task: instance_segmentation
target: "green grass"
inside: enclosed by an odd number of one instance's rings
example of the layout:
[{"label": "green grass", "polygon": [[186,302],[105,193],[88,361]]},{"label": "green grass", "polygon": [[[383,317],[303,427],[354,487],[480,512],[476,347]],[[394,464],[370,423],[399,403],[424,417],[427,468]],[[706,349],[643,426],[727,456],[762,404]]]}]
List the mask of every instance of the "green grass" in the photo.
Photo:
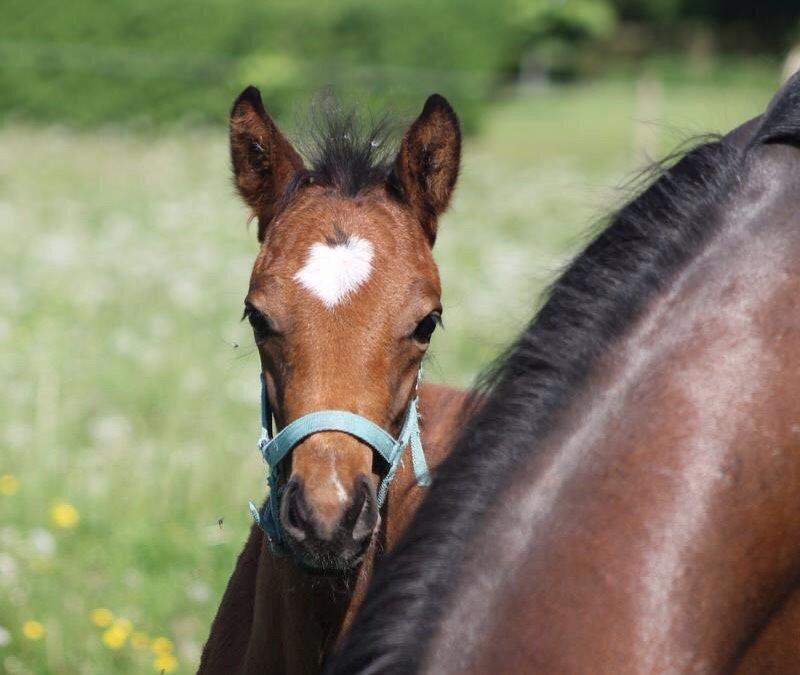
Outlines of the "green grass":
[{"label": "green grass", "polygon": [[[106,647],[89,617],[92,609],[105,606],[151,636],[165,635],[174,642],[180,672],[193,672],[219,598],[250,523],[245,503],[264,494],[262,465],[253,445],[258,431],[257,361],[247,326],[238,322],[255,248],[255,234],[230,187],[224,133],[218,129],[149,137],[111,129],[89,134],[57,128],[5,127],[0,130],[0,398],[0,474],[13,474],[20,483],[15,494],[0,495],[0,629],[0,662],[8,673],[153,673],[153,655],[125,643],[119,651]],[[498,103],[488,115],[482,134],[467,144],[463,172],[453,208],[442,222],[436,251],[443,275],[446,330],[436,335],[428,378],[466,385],[533,313],[540,291],[586,236],[588,225],[623,196],[614,190],[642,160],[644,150],[658,156],[683,138],[677,131],[724,130],[763,108],[775,83],[767,79],[738,86],[672,82],[661,88],[624,81],[539,91]],[[51,507],[62,500],[75,506],[81,519],[73,529],[53,523]],[[33,618],[45,625],[44,637],[36,642],[23,636],[22,623]]]}]

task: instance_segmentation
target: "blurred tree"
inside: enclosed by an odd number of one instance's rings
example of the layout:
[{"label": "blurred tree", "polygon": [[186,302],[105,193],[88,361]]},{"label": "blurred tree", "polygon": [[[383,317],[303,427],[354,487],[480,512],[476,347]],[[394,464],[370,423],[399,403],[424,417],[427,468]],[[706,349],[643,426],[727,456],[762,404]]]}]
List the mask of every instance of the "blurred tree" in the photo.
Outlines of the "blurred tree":
[{"label": "blurred tree", "polygon": [[[490,98],[498,82],[517,77],[524,80],[574,77],[598,47],[611,42],[620,22],[636,21],[651,27],[660,47],[684,50],[679,31],[663,31],[663,26],[690,20],[702,26],[729,26],[735,48],[750,43],[741,36],[755,35],[755,44],[769,50],[784,50],[797,35],[797,8],[782,0],[763,0],[756,6],[746,0],[492,0],[393,0],[389,1],[345,0],[327,4],[309,0],[269,0],[268,4],[242,0],[72,0],[68,4],[57,0],[3,0],[0,9],[0,114],[39,120],[58,120],[86,126],[111,121],[154,123],[165,121],[225,123],[229,104],[242,87],[251,82],[261,86],[269,108],[280,117],[325,85],[376,108],[389,108],[407,115],[415,113],[428,93],[437,90],[451,98],[463,116],[467,130],[475,126],[482,105]],[[716,30],[713,39],[702,43],[717,49]],[[651,49],[653,40],[643,40],[644,48]]]},{"label": "blurred tree", "polygon": [[452,98],[470,126],[501,65],[506,46],[503,8],[477,0],[463,0],[456,11],[447,0],[407,0],[403,2],[374,3],[363,0],[323,3],[306,0],[271,0],[270,4],[238,0],[146,0],[142,2],[75,0],[69,3],[45,0],[32,4],[19,0],[0,3],[0,112],[38,119],[60,119],[86,125],[104,121],[169,120],[224,122],[230,102],[242,87],[251,82],[262,86],[267,104],[280,115],[321,87],[330,84],[346,96],[355,92],[368,103],[390,105],[412,114],[431,91],[438,90]]},{"label": "blurred tree", "polygon": [[577,70],[577,52],[591,42],[608,38],[613,34],[617,20],[615,11],[609,0],[516,0],[513,4],[509,22],[514,45],[520,66],[520,78],[523,82],[548,77],[573,77]]},{"label": "blurred tree", "polygon": [[730,46],[738,50],[747,49],[762,51],[782,51],[796,38],[800,23],[800,4],[785,0],[765,0],[755,3],[750,0],[612,0],[622,20],[662,25],[690,21],[704,23],[722,33],[722,37],[729,36]]},{"label": "blurred tree", "polygon": [[620,16],[626,20],[666,23],[676,20],[680,15],[682,8],[683,0],[614,0],[614,4]]}]

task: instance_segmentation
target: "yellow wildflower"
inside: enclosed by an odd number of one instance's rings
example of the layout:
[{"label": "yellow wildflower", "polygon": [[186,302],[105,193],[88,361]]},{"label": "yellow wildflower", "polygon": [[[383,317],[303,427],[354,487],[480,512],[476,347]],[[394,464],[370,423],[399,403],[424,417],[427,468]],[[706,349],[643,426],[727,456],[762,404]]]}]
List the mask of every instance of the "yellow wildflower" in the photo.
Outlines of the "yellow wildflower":
[{"label": "yellow wildflower", "polygon": [[126,637],[130,635],[133,629],[132,622],[126,618],[120,618],[113,622],[115,623],[112,625],[127,636]]},{"label": "yellow wildflower", "polygon": [[8,496],[14,495],[19,490],[19,480],[12,474],[4,474],[0,476],[0,494]]},{"label": "yellow wildflower", "polygon": [[34,620],[29,620],[24,622],[22,629],[23,635],[28,639],[34,641],[40,640],[43,636],[45,631],[43,624],[41,622]]},{"label": "yellow wildflower", "polygon": [[80,519],[79,513],[74,506],[66,502],[58,502],[51,508],[51,518],[56,525],[63,528],[72,528],[76,526]]},{"label": "yellow wildflower", "polygon": [[114,618],[113,614],[108,608],[96,608],[91,611],[90,617],[93,624],[99,627],[106,627],[110,626]]},{"label": "yellow wildflower", "polygon": [[103,642],[109,649],[118,650],[124,645],[129,635],[114,624],[103,632],[102,637]]},{"label": "yellow wildflower", "polygon": [[130,641],[133,648],[139,650],[147,649],[150,645],[150,640],[146,633],[138,631],[134,631],[131,636]]},{"label": "yellow wildflower", "polygon": [[169,654],[173,652],[174,646],[170,639],[162,636],[160,636],[153,639],[151,646],[152,651],[157,655]]},{"label": "yellow wildflower", "polygon": [[170,652],[166,652],[156,656],[153,662],[154,669],[159,672],[166,673],[172,673],[178,668],[178,662],[175,656]]}]

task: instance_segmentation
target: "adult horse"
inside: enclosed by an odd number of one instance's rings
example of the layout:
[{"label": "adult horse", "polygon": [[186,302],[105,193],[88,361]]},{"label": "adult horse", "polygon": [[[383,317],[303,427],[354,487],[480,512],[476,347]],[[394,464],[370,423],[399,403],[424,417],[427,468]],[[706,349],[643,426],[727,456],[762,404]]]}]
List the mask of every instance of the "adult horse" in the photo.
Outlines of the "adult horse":
[{"label": "adult horse", "polygon": [[[261,359],[263,436],[259,445],[270,467],[270,497],[261,509],[253,509],[256,520],[224,595],[201,659],[200,673],[311,673],[320,671],[322,659],[359,601],[375,557],[395,540],[421,497],[427,462],[435,467],[446,451],[465,394],[437,385],[418,385],[421,362],[442,313],[439,275],[431,253],[437,230],[437,219],[447,206],[458,174],[461,135],[456,115],[444,97],[431,95],[392,159],[381,129],[363,129],[355,116],[331,110],[318,120],[308,152],[309,168],[265,111],[258,89],[249,86],[233,104],[230,121],[230,144],[236,187],[258,220],[259,250],[244,305]],[[271,438],[272,417],[281,431]]]},{"label": "adult horse", "polygon": [[800,308],[800,75],[778,92],[764,115],[727,136],[692,149],[619,212],[555,283],[545,304],[500,365],[490,397],[454,447],[401,541],[379,569],[330,673],[731,673],[798,673],[800,663]]}]

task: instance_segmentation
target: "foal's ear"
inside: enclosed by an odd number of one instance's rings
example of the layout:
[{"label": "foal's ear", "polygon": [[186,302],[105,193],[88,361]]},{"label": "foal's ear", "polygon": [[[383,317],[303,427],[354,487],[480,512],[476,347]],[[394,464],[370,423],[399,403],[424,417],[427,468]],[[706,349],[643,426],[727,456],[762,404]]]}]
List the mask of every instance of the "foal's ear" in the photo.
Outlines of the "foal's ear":
[{"label": "foal's ear", "polygon": [[230,116],[230,150],[236,186],[242,197],[259,219],[259,241],[263,240],[266,226],[274,215],[277,203],[295,172],[303,168],[303,161],[265,110],[259,90],[253,86],[248,86],[234,102]]},{"label": "foal's ear", "polygon": [[439,94],[433,94],[427,99],[422,112],[408,130],[403,138],[391,177],[391,187],[398,190],[415,211],[431,243],[435,242],[437,227],[437,218],[447,207],[459,172],[461,137],[458,118],[447,100]]}]

